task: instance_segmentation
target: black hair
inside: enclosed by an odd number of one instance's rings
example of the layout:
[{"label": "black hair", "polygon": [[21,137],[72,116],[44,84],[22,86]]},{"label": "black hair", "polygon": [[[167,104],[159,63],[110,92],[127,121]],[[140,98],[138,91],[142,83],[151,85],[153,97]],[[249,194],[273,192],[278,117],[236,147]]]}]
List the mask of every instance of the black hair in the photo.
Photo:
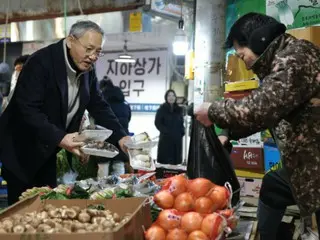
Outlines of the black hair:
[{"label": "black hair", "polygon": [[225,48],[228,49],[233,47],[233,41],[237,41],[240,46],[247,47],[249,46],[249,42],[251,35],[253,31],[264,26],[271,25],[280,24],[277,20],[269,16],[262,14],[253,12],[249,12],[251,13],[246,14],[238,19],[233,25],[231,28],[225,43]]},{"label": "black hair", "polygon": [[[173,93],[175,96],[177,98],[175,91],[171,89],[170,89],[166,91],[165,95],[164,99],[165,97],[165,102],[167,102],[167,98],[169,94],[169,93]],[[177,99],[175,100],[177,101]]]},{"label": "black hair", "polygon": [[115,87],[111,79],[107,76],[105,76],[100,82],[99,86],[101,91],[102,91],[108,88],[112,88]]},{"label": "black hair", "polygon": [[14,61],[14,66],[16,66],[20,64],[25,64],[25,63],[28,59],[30,55],[23,55],[19,57]]}]

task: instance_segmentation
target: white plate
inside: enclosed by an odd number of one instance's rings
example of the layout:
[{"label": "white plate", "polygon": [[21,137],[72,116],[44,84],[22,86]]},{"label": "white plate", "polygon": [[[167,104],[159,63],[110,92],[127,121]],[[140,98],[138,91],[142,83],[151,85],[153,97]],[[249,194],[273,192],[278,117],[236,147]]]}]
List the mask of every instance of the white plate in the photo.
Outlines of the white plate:
[{"label": "white plate", "polygon": [[149,156],[150,160],[150,167],[146,167],[139,164],[138,163],[139,161],[134,160],[135,156],[139,154],[140,154],[141,150],[140,151],[135,149],[129,149],[128,152],[131,167],[136,170],[151,171],[155,171],[156,169],[154,161],[152,158],[151,153],[151,151],[142,150],[143,152],[147,152],[149,154],[145,154]]},{"label": "white plate", "polygon": [[74,140],[80,142],[98,141],[104,141],[110,137],[114,131],[106,129],[104,130],[86,130],[82,131],[82,133],[76,137],[75,138]]},{"label": "white plate", "polygon": [[119,150],[116,147],[109,143],[105,143],[111,146],[111,147],[115,149],[112,151],[104,149],[86,148],[88,147],[84,146],[81,149],[81,151],[85,154],[93,156],[96,156],[109,158],[113,158],[119,154]]}]

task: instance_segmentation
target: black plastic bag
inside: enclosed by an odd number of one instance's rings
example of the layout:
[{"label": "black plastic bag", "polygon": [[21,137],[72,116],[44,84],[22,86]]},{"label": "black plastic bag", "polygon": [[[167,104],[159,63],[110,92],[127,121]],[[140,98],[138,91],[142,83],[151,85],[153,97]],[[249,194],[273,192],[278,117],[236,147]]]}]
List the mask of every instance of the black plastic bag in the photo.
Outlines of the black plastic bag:
[{"label": "black plastic bag", "polygon": [[232,187],[233,192],[232,201],[233,206],[237,204],[240,198],[240,186],[230,159],[229,153],[225,147],[223,147],[214,130],[205,127],[201,124],[198,121],[194,120],[191,132],[191,136],[188,160],[187,170],[187,174],[190,180],[191,179],[202,177],[210,180],[216,184],[223,186],[228,181]]}]

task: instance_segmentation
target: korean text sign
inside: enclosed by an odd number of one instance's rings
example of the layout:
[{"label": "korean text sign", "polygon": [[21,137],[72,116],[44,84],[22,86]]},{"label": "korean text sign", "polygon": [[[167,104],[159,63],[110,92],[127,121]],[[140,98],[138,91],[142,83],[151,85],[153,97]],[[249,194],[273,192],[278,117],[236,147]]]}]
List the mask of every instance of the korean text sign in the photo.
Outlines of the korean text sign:
[{"label": "korean text sign", "polygon": [[136,63],[118,63],[114,61],[118,57],[119,53],[115,53],[107,54],[98,60],[96,66],[96,71],[98,80],[102,80],[106,75],[112,80],[114,85],[119,86],[122,90],[125,96],[126,100],[129,104],[141,104],[145,103],[152,104],[159,104],[164,102],[164,96],[167,84],[167,51],[143,51],[141,52],[133,52],[132,55],[136,59]]}]

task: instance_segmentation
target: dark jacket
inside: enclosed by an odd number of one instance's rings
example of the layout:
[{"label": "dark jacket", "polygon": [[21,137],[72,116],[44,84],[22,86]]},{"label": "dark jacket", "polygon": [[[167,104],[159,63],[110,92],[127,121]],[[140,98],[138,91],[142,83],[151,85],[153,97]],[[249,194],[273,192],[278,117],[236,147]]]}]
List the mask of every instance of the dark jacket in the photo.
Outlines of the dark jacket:
[{"label": "dark jacket", "polygon": [[160,132],[159,142],[158,147],[158,153],[157,162],[165,164],[180,164],[182,161],[182,139],[185,132],[184,128],[183,115],[183,109],[175,104],[173,109],[167,102],[161,105],[156,114],[155,125]]},{"label": "dark jacket", "polygon": [[[0,119],[0,158],[3,162],[5,169],[13,173],[23,181],[31,184],[38,171],[49,161],[56,161],[56,154],[59,149],[58,145],[65,135],[65,134],[79,131],[80,122],[86,108],[97,124],[112,130],[114,133],[111,139],[115,141],[119,140],[126,135],[126,134],[110,107],[104,100],[98,87],[96,76],[94,70],[85,73],[80,76],[80,102],[78,110],[67,130],[66,127],[68,96],[67,73],[63,47],[63,39],[57,43],[48,46],[38,51],[31,56],[19,76],[15,92],[6,110]],[[53,171],[51,168],[46,171]]]},{"label": "dark jacket", "polygon": [[129,123],[131,119],[131,109],[129,105],[125,100],[124,94],[123,93],[120,88],[121,87],[114,86],[112,87],[106,87],[103,91],[103,95],[105,100],[108,102],[114,113],[117,117],[119,121],[127,133],[129,133]]},{"label": "dark jacket", "polygon": [[280,151],[283,164],[288,174],[292,190],[302,215],[305,216],[320,209],[320,49],[308,41],[299,40],[288,34],[283,34],[274,40],[251,68],[263,81],[260,88],[252,92],[249,96],[239,100],[227,99],[221,102],[214,102],[209,108],[209,118],[220,127],[229,129],[230,139],[236,139],[244,137],[268,128],[272,131]]}]

